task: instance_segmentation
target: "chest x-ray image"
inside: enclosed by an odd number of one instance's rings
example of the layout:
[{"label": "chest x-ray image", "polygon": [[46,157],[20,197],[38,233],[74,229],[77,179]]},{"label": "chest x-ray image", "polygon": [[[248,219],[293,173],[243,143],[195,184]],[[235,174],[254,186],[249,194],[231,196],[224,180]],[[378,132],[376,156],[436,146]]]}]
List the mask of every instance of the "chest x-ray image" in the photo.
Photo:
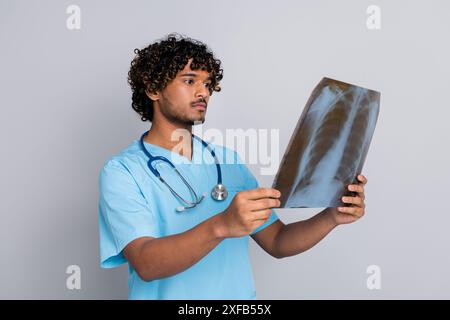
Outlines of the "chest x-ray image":
[{"label": "chest x-ray image", "polygon": [[361,171],[366,157],[376,124],[379,112],[380,93],[369,89],[327,78],[323,78],[313,91],[302,113],[290,140],[272,187],[281,191],[281,208],[312,208],[345,206],[341,200],[342,196],[350,194],[346,188],[348,184],[357,183],[356,177]]}]

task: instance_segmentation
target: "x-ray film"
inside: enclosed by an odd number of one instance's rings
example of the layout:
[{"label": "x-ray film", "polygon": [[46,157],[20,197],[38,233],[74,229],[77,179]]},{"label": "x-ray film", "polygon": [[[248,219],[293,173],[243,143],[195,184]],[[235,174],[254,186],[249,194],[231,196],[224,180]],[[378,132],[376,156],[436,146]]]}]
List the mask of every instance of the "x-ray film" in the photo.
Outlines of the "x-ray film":
[{"label": "x-ray film", "polygon": [[327,78],[323,78],[313,91],[302,113],[285,152],[272,187],[281,191],[281,208],[313,208],[346,206],[341,200],[342,196],[352,194],[346,189],[349,184],[357,183],[356,177],[362,170],[377,121],[379,111],[380,93],[369,89]]}]

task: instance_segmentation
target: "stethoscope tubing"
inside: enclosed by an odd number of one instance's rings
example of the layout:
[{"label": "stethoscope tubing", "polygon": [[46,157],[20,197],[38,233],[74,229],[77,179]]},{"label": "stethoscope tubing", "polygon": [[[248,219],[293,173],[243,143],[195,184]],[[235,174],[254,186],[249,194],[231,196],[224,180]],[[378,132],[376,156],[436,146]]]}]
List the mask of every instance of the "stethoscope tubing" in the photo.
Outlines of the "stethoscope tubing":
[{"label": "stethoscope tubing", "polygon": [[[164,184],[165,184],[174,196],[184,202],[187,206],[183,207],[183,210],[193,208],[203,200],[205,196],[205,193],[199,198],[197,194],[190,184],[177,169],[173,163],[168,159],[162,156],[153,156],[147,149],[144,144],[144,139],[148,132],[147,130],[140,138],[140,145],[143,151],[148,158],[147,165],[152,173]],[[161,176],[158,170],[152,164],[153,162],[158,160],[162,161],[166,163],[175,170],[175,171],[189,190],[195,197],[195,202],[191,202],[185,199],[172,188]],[[220,164],[218,160],[214,150],[210,146],[210,145],[195,135],[192,135],[193,137],[200,141],[205,148],[209,151],[214,159],[216,167],[217,173],[217,183],[213,191],[219,186],[226,189],[222,184],[222,174]],[[213,199],[221,201],[225,199],[226,195],[225,194],[225,198],[218,199],[212,195]]]}]

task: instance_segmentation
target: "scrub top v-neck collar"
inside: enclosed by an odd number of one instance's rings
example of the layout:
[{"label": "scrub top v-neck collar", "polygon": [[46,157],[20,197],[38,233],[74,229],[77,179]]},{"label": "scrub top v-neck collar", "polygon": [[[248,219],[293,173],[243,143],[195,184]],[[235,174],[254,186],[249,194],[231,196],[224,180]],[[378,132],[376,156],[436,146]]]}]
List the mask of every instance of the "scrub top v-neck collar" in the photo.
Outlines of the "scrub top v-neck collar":
[{"label": "scrub top v-neck collar", "polygon": [[191,160],[184,156],[163,147],[153,144],[149,143],[144,140],[144,145],[153,156],[163,156],[170,160],[175,165],[179,164],[190,165],[195,164],[194,159],[197,159],[197,157],[201,156],[202,144],[199,140],[191,136]]}]

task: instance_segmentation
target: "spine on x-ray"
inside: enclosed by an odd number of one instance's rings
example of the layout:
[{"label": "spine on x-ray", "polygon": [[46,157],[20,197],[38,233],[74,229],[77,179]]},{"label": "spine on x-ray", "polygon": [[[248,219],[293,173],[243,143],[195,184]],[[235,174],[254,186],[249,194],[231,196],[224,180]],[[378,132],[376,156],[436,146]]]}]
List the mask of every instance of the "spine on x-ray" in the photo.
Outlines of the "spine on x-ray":
[{"label": "spine on x-ray", "polygon": [[339,166],[336,173],[335,177],[338,181],[342,181],[344,185],[346,185],[355,182],[357,168],[359,165],[362,153],[363,143],[366,137],[367,131],[367,127],[370,115],[369,110],[369,105],[367,97],[364,97],[361,102],[356,101],[359,105],[356,115],[353,120],[352,126],[349,133]]},{"label": "spine on x-ray", "polygon": [[345,92],[335,104],[333,108],[327,113],[321,126],[316,131],[308,157],[308,162],[307,162],[299,184],[295,188],[294,194],[304,188],[308,185],[313,174],[316,166],[338,140],[345,122],[346,122],[349,114],[349,108],[346,101],[351,96],[351,92]]}]

